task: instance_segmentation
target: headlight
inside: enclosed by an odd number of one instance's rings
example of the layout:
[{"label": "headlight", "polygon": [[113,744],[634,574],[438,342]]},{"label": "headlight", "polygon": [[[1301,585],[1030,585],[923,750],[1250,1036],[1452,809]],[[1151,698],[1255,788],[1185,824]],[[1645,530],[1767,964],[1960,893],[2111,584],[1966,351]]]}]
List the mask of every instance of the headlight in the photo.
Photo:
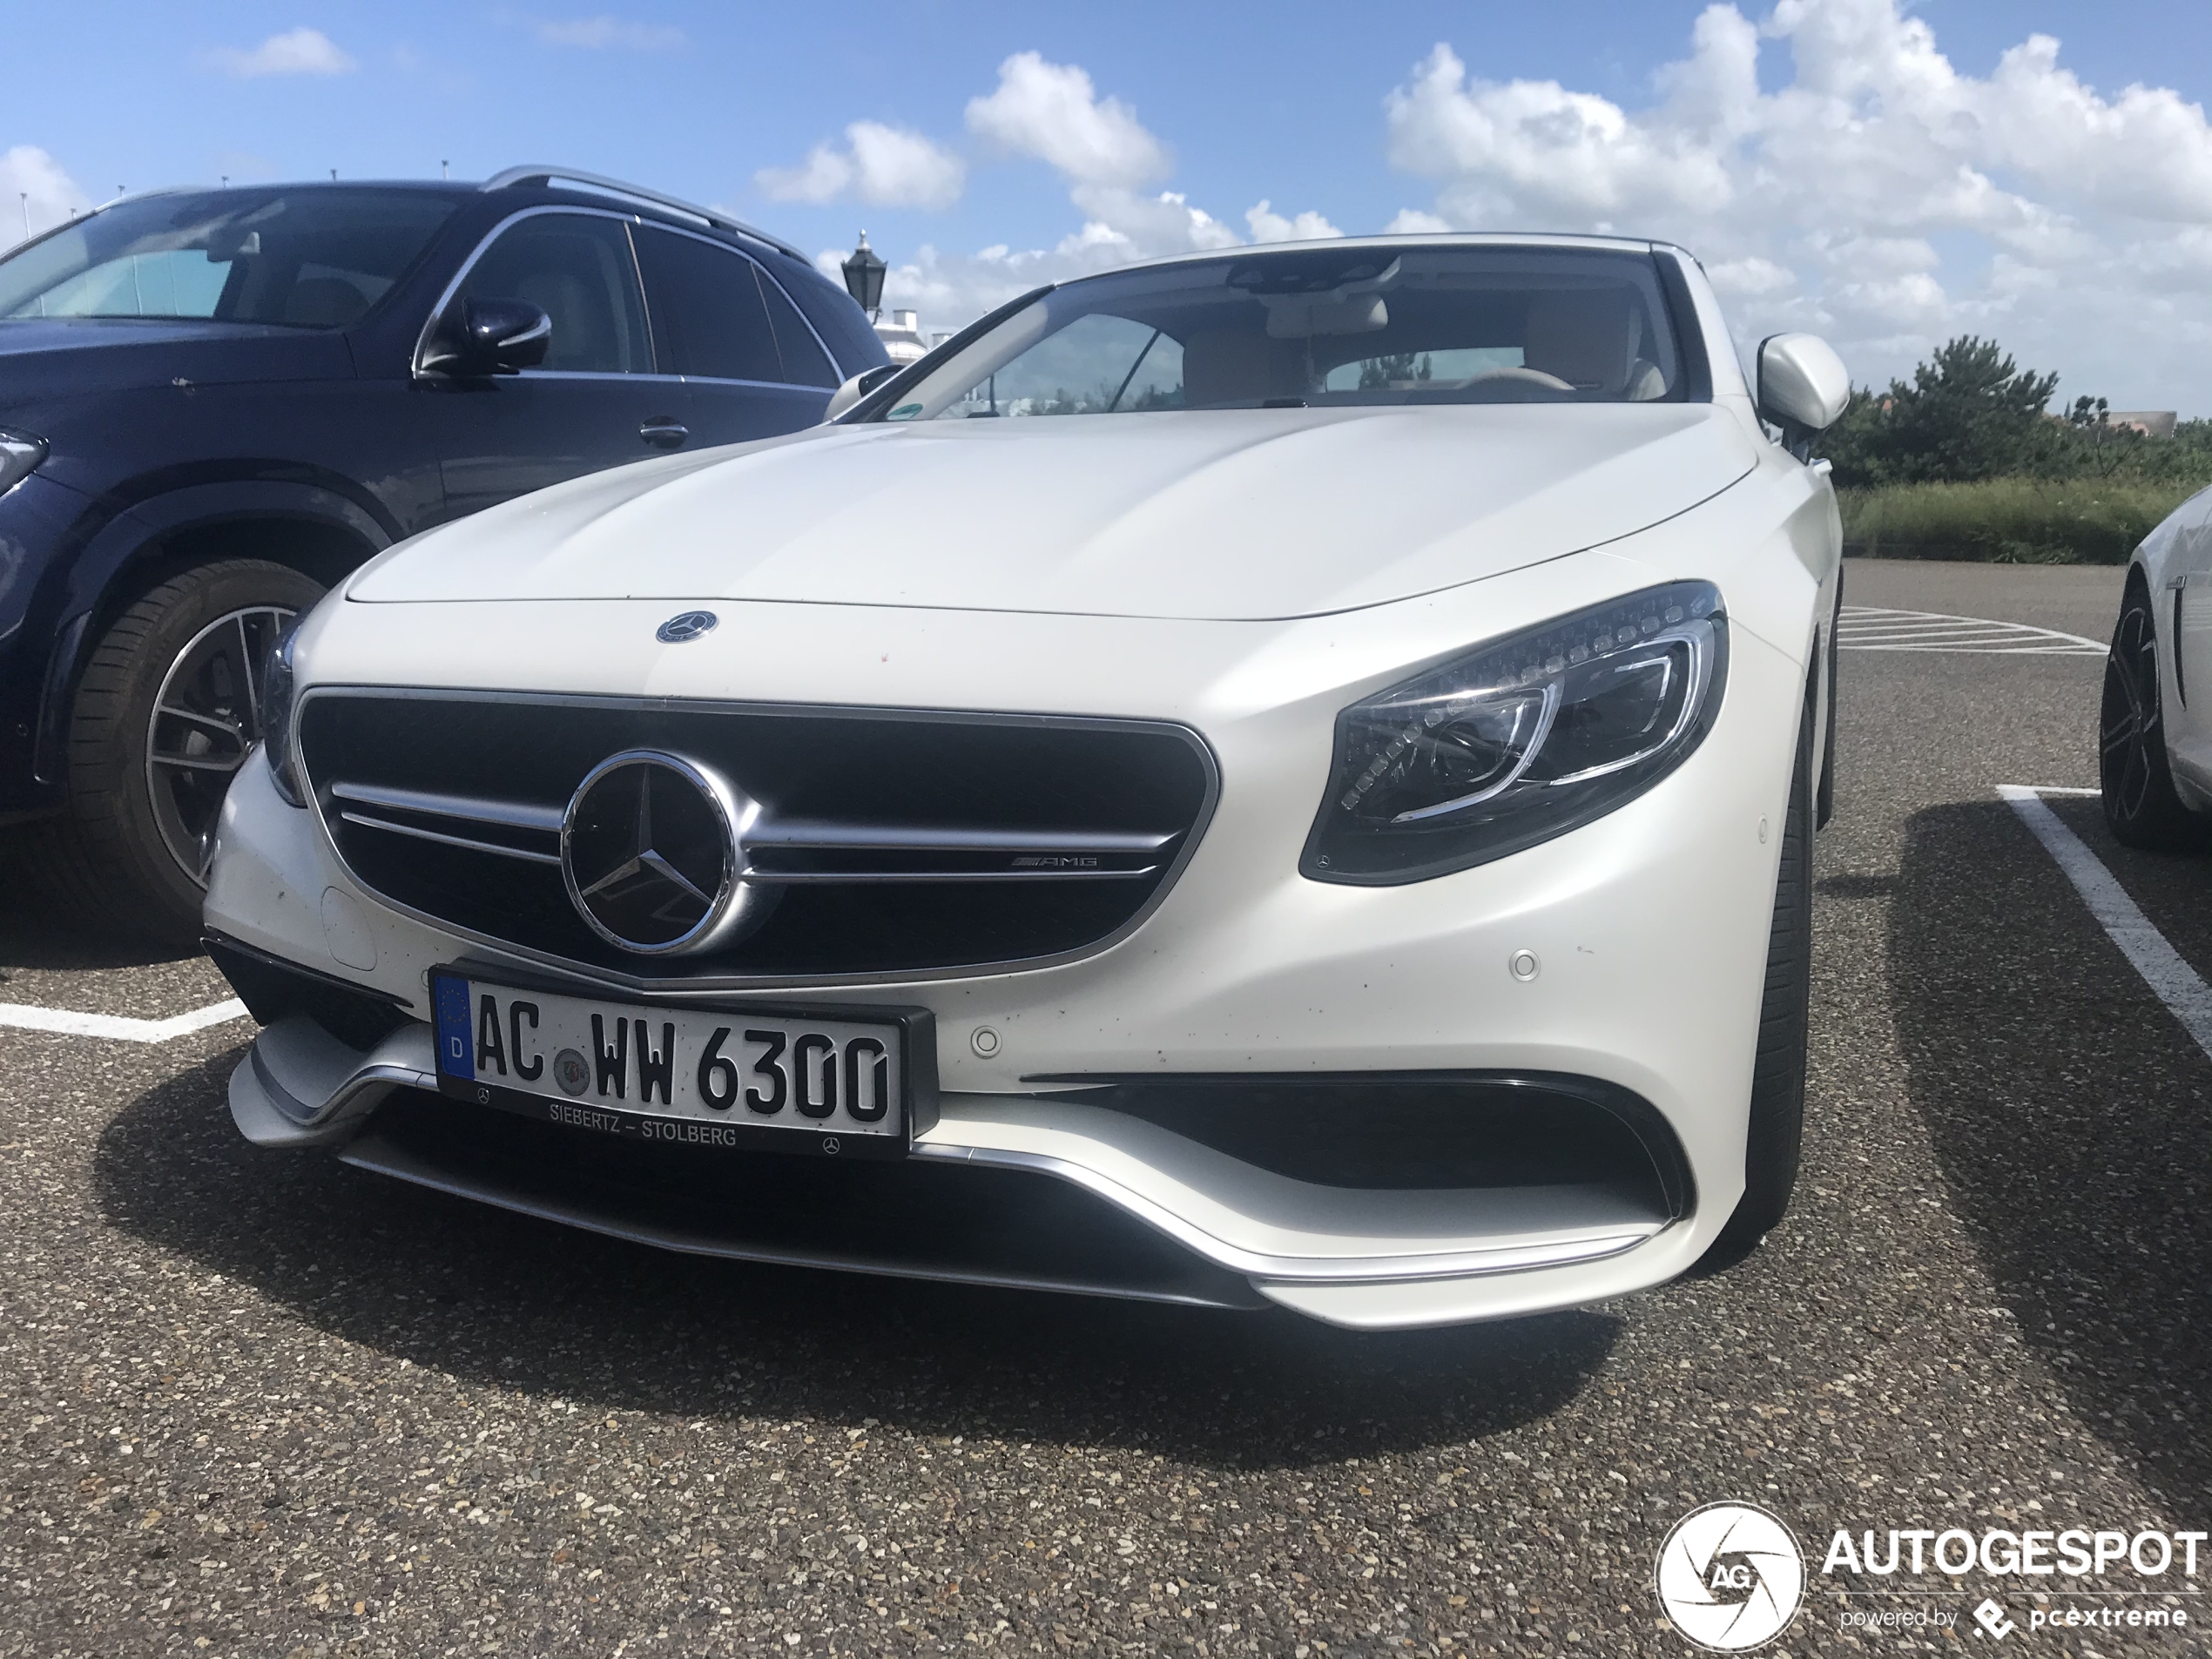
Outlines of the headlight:
[{"label": "headlight", "polygon": [[293,746],[293,718],[296,687],[292,653],[299,624],[297,618],[272,646],[263,671],[260,706],[263,726],[263,741],[272,777],[280,795],[293,806],[307,806],[306,792],[297,772]]},{"label": "headlight", "polygon": [[1301,858],[1301,873],[1315,880],[1373,885],[1405,884],[1459,870],[1512,853],[1593,820],[1651,787],[1694,751],[1717,714],[1726,671],[1726,624],[1717,590],[1704,582],[1678,582],[1645,590],[1494,643],[1345,710],[1339,718],[1331,786]]},{"label": "headlight", "polygon": [[21,432],[0,428],[0,495],[4,495],[37,468],[48,454],[45,440]]}]

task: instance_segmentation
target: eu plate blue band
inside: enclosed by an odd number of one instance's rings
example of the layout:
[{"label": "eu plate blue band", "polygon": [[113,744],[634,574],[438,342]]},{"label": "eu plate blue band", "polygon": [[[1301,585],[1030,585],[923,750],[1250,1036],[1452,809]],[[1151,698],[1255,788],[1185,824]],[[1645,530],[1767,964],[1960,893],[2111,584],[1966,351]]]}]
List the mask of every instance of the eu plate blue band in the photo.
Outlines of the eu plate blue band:
[{"label": "eu plate blue band", "polygon": [[473,1051],[474,1037],[469,982],[464,980],[440,976],[435,981],[435,1005],[440,1069],[443,1074],[468,1081],[475,1080]]}]

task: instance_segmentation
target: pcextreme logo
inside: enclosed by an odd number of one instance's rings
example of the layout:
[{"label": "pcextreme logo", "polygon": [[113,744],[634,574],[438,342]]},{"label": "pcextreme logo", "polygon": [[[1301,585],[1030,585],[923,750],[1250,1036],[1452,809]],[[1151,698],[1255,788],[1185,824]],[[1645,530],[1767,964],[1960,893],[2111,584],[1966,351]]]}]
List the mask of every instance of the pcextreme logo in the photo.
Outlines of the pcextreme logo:
[{"label": "pcextreme logo", "polygon": [[1680,1635],[1701,1649],[1723,1653],[1745,1652],[1771,1642],[1787,1629],[1799,1609],[1804,1591],[1805,1558],[1790,1530],[1776,1515],[1753,1504],[1720,1501],[1695,1509],[1676,1523],[1661,1546],[1654,1586],[1662,1608]]},{"label": "pcextreme logo", "polygon": [[[2205,1531],[2102,1530],[2054,1525],[2047,1529],[1838,1528],[1811,1582],[1808,1561],[1789,1527],[1770,1511],[1745,1501],[1718,1501],[1695,1508],[1674,1525],[1661,1547],[1654,1576],[1656,1595],[1669,1622],[1690,1643],[1712,1653],[1746,1653],[1776,1641],[1797,1620],[1810,1588],[1835,1601],[1836,1628],[1846,1633],[1967,1635],[1994,1643],[2051,1629],[2188,1629]],[[2006,1595],[2033,1597],[2033,1605],[2007,1605]]]}]

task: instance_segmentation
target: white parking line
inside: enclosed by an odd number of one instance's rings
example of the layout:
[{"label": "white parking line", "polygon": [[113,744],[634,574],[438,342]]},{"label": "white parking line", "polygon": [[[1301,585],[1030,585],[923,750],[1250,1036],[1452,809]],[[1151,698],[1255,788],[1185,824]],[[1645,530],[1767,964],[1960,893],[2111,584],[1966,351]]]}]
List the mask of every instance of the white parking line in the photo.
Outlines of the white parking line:
[{"label": "white parking line", "polygon": [[1979,654],[2087,656],[2104,657],[2107,647],[2099,642],[2057,631],[1989,619],[1875,607],[1847,605],[1843,608],[1837,638],[1842,650],[1970,652]]},{"label": "white parking line", "polygon": [[151,1020],[71,1011],[31,1005],[0,1004],[0,1027],[145,1043],[165,1042],[215,1025],[246,1017],[247,1011],[242,1001],[233,999],[164,1020]]},{"label": "white parking line", "polygon": [[2209,1057],[2212,1057],[2212,989],[2155,928],[2095,854],[2057,816],[2040,797],[2045,793],[2091,794],[2096,791],[2044,789],[2026,786],[2001,785],[1998,791],[2046,848],[2082,897],[2090,912],[2138,973]]}]

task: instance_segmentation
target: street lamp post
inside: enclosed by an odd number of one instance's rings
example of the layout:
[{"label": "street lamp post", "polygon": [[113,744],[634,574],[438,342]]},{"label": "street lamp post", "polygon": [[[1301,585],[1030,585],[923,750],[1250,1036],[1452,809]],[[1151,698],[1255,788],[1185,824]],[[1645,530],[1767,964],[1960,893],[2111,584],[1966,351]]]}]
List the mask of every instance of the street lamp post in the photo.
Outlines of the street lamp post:
[{"label": "street lamp post", "polygon": [[887,269],[886,264],[870,247],[863,229],[854,253],[843,262],[840,267],[848,293],[872,319],[880,319],[881,297]]}]

